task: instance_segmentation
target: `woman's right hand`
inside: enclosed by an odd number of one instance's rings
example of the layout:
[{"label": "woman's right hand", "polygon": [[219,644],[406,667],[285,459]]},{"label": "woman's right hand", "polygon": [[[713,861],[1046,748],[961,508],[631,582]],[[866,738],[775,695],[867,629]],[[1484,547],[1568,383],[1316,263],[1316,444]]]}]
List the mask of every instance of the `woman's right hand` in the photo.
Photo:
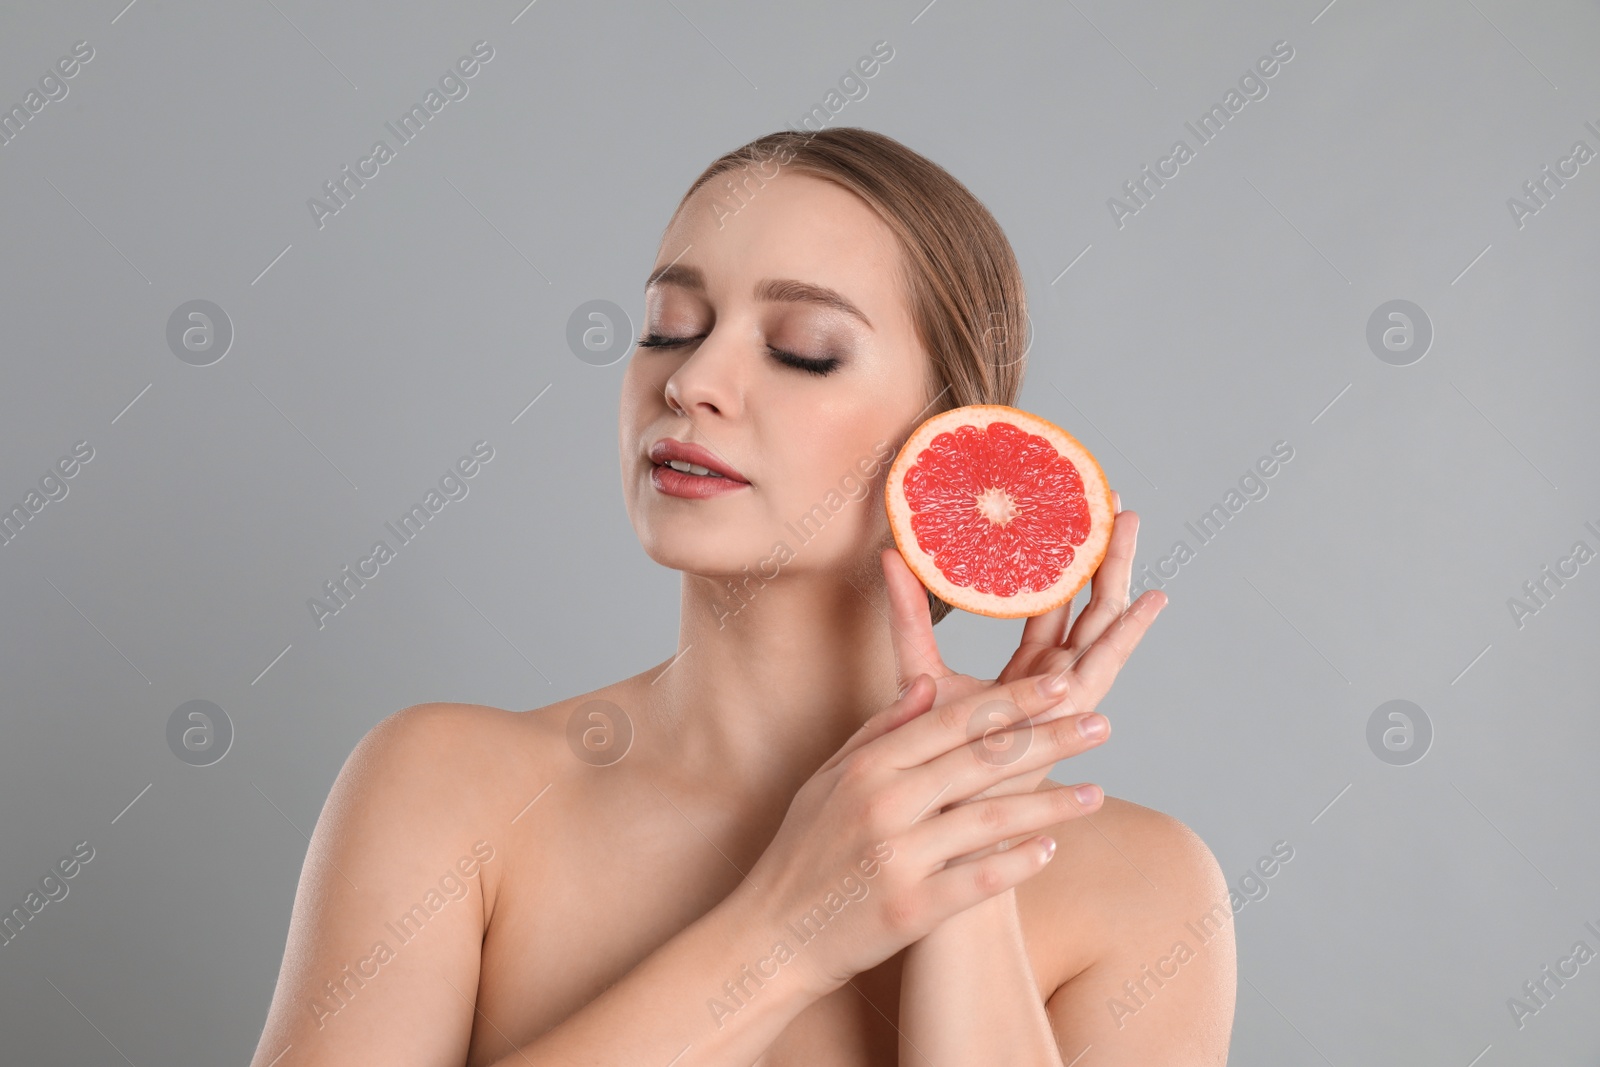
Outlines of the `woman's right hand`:
[{"label": "woman's right hand", "polygon": [[945,919],[1018,884],[1040,871],[1053,853],[1054,843],[1043,837],[951,867],[948,861],[1082,814],[1100,801],[1083,804],[1064,787],[988,798],[942,810],[1022,771],[1049,765],[1103,743],[1110,729],[1093,738],[1079,731],[1081,722],[1105,720],[1096,713],[1067,715],[1066,689],[1046,690],[1041,683],[1060,682],[1059,676],[1041,675],[989,686],[934,709],[935,681],[925,674],[918,676],[899,699],[866,722],[797,792],[776,835],[735,893],[759,943],[783,942],[795,957],[777,956],[823,996],[924,936]]}]

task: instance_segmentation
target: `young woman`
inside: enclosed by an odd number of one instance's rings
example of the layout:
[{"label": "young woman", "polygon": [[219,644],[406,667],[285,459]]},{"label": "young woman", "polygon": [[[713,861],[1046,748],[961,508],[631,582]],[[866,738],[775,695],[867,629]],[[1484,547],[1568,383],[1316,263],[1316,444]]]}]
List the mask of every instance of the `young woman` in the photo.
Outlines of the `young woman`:
[{"label": "young woman", "polygon": [[298,887],[282,969],[254,1065],[719,1067],[1224,1064],[1234,1006],[1235,951],[1226,884],[1208,847],[1181,823],[1146,807],[1049,781],[1051,766],[1106,740],[1106,720],[1093,709],[1166,600],[1154,590],[1127,604],[1137,516],[1121,511],[1086,607],[1069,625],[1070,604],[1024,624],[1018,649],[994,681],[957,674],[943,664],[931,628],[950,608],[928,596],[893,546],[882,501],[887,461],[921,420],[952,405],[1015,402],[1027,311],[1012,249],[989,212],[947,172],[892,139],[857,128],[767,135],[719,159],[692,185],[669,224],[646,288],[646,326],[622,382],[619,443],[627,512],[649,557],[683,573],[677,653],[608,687],[527,713],[443,702],[409,707],[378,724],[348,758],[319,819]]}]

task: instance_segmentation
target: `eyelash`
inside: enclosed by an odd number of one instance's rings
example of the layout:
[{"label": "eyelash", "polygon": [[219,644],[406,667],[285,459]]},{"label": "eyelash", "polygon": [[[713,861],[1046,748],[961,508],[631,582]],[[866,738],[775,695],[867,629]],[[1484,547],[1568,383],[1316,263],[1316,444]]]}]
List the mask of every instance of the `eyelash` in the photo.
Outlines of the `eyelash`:
[{"label": "eyelash", "polygon": [[[831,374],[842,362],[836,357],[814,360],[801,357],[789,352],[768,346],[769,350],[777,361],[784,364],[820,377]],[[657,334],[647,334],[635,343],[642,348],[670,348],[683,345],[697,339],[693,338],[670,338]]]}]

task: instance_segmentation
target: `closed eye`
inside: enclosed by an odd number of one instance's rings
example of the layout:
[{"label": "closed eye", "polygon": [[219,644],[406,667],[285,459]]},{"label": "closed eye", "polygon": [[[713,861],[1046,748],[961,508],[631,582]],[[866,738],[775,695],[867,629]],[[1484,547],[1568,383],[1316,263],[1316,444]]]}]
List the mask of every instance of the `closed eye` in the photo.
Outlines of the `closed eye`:
[{"label": "closed eye", "polygon": [[[768,346],[769,351],[775,360],[785,365],[819,376],[826,376],[838,368],[842,361],[836,357],[829,357],[818,359],[803,357],[787,351]],[[637,345],[642,348],[674,348],[689,344],[701,339],[697,337],[673,338],[651,333],[637,340]]]}]

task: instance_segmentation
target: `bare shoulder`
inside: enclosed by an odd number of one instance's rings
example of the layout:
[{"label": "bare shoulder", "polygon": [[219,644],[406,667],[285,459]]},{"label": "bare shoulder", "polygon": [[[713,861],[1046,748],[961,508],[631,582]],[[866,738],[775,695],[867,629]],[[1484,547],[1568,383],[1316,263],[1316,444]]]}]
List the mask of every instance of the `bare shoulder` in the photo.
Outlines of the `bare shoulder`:
[{"label": "bare shoulder", "polygon": [[[514,783],[542,747],[526,740],[537,723],[516,713],[478,705],[437,702],[409,706],[382,719],[361,738],[345,760],[316,822],[297,887],[282,966],[254,1063],[265,1066],[293,1045],[315,1048],[316,1062],[462,1062],[473,1017],[470,1001],[439,994],[444,982],[463,990],[478,985],[481,946],[509,843],[507,807]],[[397,1017],[414,1024],[402,1031],[388,1024]],[[398,976],[373,981],[380,973]]]},{"label": "bare shoulder", "polygon": [[576,773],[566,739],[570,713],[596,694],[584,694],[523,713],[470,703],[431,702],[412,705],[388,715],[366,732],[345,759],[311,835],[293,905],[285,951],[267,1020],[253,1062],[258,1067],[278,1062],[289,1047],[313,1048],[315,1062],[412,1064],[466,1061],[474,1020],[473,1004],[459,991],[479,988],[485,935],[517,859],[548,845],[534,828],[552,821],[518,820],[520,810]]},{"label": "bare shoulder", "polygon": [[441,701],[419,703],[396,711],[375,725],[357,749],[402,758],[406,755],[431,755],[446,774],[469,767],[487,771],[507,759],[514,762],[520,757],[560,756],[549,750],[558,742],[563,742],[573,713],[592,704],[597,708],[616,707],[607,699],[623,682],[591,692],[570,696],[530,710],[514,711],[481,704]]},{"label": "bare shoulder", "polygon": [[366,779],[367,792],[390,785],[414,797],[411,806],[440,810],[439,802],[447,793],[456,817],[467,814],[497,819],[505,798],[517,796],[530,781],[548,782],[572,761],[565,759],[567,727],[571,712],[607,690],[568,697],[528,711],[513,711],[481,704],[442,701],[419,703],[392,713],[373,727],[350,755],[345,772]]},{"label": "bare shoulder", "polygon": [[383,797],[392,801],[412,797],[404,806],[435,809],[443,791],[454,797],[456,813],[471,809],[474,799],[492,799],[496,786],[515,771],[517,759],[529,742],[533,722],[526,715],[483,705],[447,702],[428,702],[410,706],[388,715],[371,728],[351,753],[340,776],[359,779],[367,794],[392,790],[401,795]]},{"label": "bare shoulder", "polygon": [[[1061,948],[1052,955],[1064,965],[1055,984],[1065,983],[1094,964],[1104,950],[1150,930],[1181,926],[1190,911],[1203,911],[1219,898],[1226,904],[1228,887],[1213,853],[1198,834],[1175,816],[1108,794],[1097,811],[1061,822],[1042,831],[1057,841],[1057,854],[1050,864],[1022,887],[1039,905],[1044,937]],[[1061,784],[1046,779],[1040,789],[1059,788]]]},{"label": "bare shoulder", "polygon": [[1130,898],[1127,891],[1135,886],[1157,891],[1162,899],[1170,901],[1174,894],[1220,891],[1225,897],[1227,887],[1214,855],[1201,837],[1182,821],[1164,812],[1107,794],[1098,811],[1069,820],[1052,829],[1060,848],[1070,848],[1075,864],[1061,866],[1064,874],[1070,865],[1077,876],[1088,876],[1113,889],[1114,898],[1132,905],[1129,917],[1148,912],[1152,899]]},{"label": "bare shoulder", "polygon": [[[1169,1063],[1223,1063],[1231,1030],[1236,972],[1236,950],[1227,882],[1212,851],[1198,834],[1173,815],[1107,794],[1097,811],[1065,821],[1044,831],[1058,842],[1057,854],[1047,868],[1017,891],[1030,890],[1041,941],[1040,974],[1053,1024],[1064,1041],[1097,1042],[1103,1063],[1139,1062],[1141,1056]],[[1180,1034],[1189,1034],[1181,1053],[1176,1044]],[[1058,787],[1047,779],[1040,788]]]},{"label": "bare shoulder", "polygon": [[[327,802],[325,822],[367,832],[375,842],[396,834],[408,841],[470,842],[486,835],[494,842],[506,837],[516,817],[542,787],[558,782],[573,766],[566,744],[566,724],[571,712],[594,694],[582,694],[527,711],[514,711],[480,704],[440,701],[420,703],[392,713],[373,726],[350,753]],[[487,911],[492,912],[499,879],[491,864],[481,882]]]}]

